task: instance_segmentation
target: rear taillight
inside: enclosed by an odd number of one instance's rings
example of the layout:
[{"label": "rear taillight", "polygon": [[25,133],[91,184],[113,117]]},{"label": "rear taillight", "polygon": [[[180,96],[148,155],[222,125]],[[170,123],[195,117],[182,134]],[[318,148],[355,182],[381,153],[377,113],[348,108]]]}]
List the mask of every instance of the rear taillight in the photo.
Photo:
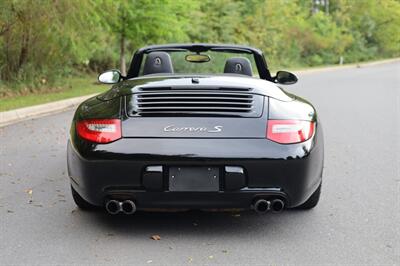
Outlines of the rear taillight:
[{"label": "rear taillight", "polygon": [[315,122],[308,121],[294,120],[268,120],[267,127],[267,132],[266,137],[270,140],[280,143],[285,144],[289,144],[303,142],[311,138],[314,132],[315,126]]},{"label": "rear taillight", "polygon": [[121,138],[122,134],[121,133],[121,121],[118,119],[87,119],[89,120],[84,120],[76,122],[76,128],[78,135],[82,138],[92,142],[99,143],[109,143],[116,140]]}]

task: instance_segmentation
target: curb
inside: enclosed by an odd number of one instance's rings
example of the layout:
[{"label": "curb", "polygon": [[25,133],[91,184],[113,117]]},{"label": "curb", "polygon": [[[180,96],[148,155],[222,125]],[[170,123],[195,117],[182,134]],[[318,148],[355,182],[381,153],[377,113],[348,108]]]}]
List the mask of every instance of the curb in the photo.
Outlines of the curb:
[{"label": "curb", "polygon": [[87,99],[98,94],[92,94],[90,95],[82,96],[59,101],[52,102],[44,104],[27,107],[12,110],[3,112],[0,112],[0,127],[1,127],[26,120],[60,112],[68,110],[74,108],[82,102]]},{"label": "curb", "polygon": [[[98,94],[92,94],[90,95],[82,96],[59,101],[52,102],[50,103],[17,109],[3,112],[0,112],[0,127],[26,120],[40,117],[64,111],[71,109],[75,107],[85,100],[94,96]],[[345,69],[365,67],[395,62],[400,62],[400,58],[392,58],[394,59],[389,59],[378,61],[337,66],[325,67],[317,68],[313,69],[295,70],[290,70],[297,74],[306,74],[322,72]]]}]

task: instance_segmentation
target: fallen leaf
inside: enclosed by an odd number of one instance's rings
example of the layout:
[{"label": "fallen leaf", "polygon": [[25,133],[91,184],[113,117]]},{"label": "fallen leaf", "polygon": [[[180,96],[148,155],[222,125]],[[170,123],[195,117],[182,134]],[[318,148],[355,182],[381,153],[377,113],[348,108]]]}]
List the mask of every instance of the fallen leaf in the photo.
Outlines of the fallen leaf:
[{"label": "fallen leaf", "polygon": [[161,237],[158,235],[155,235],[151,236],[151,239],[156,240],[156,241],[161,240]]},{"label": "fallen leaf", "polygon": [[30,195],[32,195],[33,192],[32,189],[28,189],[24,191]]},{"label": "fallen leaf", "polygon": [[211,255],[207,258],[212,259],[215,257],[212,255]]}]

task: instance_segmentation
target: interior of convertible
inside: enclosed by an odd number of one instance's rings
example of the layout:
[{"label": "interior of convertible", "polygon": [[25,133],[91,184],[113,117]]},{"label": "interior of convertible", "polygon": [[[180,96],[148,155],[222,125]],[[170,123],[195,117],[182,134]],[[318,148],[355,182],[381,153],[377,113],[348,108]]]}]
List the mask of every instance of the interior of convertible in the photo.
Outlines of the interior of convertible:
[{"label": "interior of convertible", "polygon": [[186,74],[196,74],[205,75],[209,74],[218,75],[240,75],[254,77],[259,77],[254,57],[252,54],[220,51],[208,51],[204,53],[196,53],[184,50],[179,50],[175,51],[153,51],[145,55],[141,65],[140,72],[140,76],[151,75]]}]

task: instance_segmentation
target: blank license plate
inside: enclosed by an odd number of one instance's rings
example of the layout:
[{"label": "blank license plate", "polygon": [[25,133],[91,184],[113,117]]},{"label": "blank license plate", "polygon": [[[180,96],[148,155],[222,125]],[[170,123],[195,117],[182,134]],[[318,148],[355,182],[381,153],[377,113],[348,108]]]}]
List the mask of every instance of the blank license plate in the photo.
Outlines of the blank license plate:
[{"label": "blank license plate", "polygon": [[210,191],[219,191],[219,167],[169,167],[169,191],[185,191],[189,192]]}]

